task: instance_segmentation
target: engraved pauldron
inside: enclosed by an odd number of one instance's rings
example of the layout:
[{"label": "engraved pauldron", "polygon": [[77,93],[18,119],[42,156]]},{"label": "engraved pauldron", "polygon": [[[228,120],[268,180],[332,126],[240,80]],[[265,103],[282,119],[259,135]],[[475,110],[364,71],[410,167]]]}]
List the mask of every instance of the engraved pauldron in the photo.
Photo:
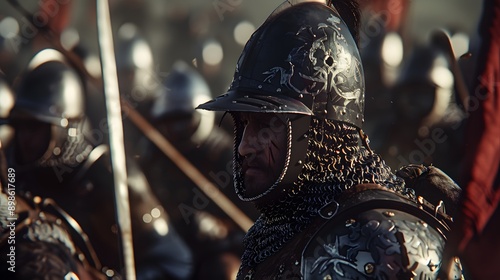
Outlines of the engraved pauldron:
[{"label": "engraved pauldron", "polygon": [[[386,198],[384,192],[372,192],[369,199],[350,206],[346,209],[342,209],[314,234],[303,251],[301,272],[305,280],[316,279],[436,279],[441,262],[447,228],[423,210],[399,199],[391,200],[392,193]],[[462,279],[461,265],[457,259],[448,279]]]}]

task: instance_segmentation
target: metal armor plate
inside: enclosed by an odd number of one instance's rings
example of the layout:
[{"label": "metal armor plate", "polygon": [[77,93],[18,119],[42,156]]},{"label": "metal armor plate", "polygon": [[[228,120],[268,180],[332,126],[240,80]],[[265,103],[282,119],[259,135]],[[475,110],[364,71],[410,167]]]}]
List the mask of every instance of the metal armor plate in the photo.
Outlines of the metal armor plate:
[{"label": "metal armor plate", "polygon": [[[436,279],[441,260],[445,239],[443,227],[436,226],[435,220],[430,220],[426,212],[410,204],[399,201],[388,201],[375,196],[373,200],[364,201],[340,211],[320,228],[313,236],[304,250],[302,256],[302,279]],[[462,275],[460,263],[458,258],[449,279],[462,279]]]}]

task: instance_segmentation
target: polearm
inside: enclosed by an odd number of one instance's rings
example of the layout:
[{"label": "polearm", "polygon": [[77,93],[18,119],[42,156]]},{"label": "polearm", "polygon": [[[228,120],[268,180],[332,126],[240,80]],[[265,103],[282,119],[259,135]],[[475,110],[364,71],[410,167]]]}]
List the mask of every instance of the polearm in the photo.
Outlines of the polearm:
[{"label": "polearm", "polygon": [[108,0],[96,0],[97,28],[101,62],[103,85],[106,103],[107,117],[109,129],[109,141],[112,167],[113,171],[115,192],[115,198],[117,214],[117,219],[120,232],[125,274],[126,279],[131,280],[136,280],[132,238],[132,234],[129,199],[125,158],[125,153],[119,89],[114,50],[109,8]]}]

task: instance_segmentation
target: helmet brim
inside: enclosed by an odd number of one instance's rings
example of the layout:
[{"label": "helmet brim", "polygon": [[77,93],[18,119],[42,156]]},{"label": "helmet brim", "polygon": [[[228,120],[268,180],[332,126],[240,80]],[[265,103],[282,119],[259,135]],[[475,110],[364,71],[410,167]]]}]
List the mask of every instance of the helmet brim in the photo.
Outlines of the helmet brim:
[{"label": "helmet brim", "polygon": [[313,115],[313,111],[301,102],[293,98],[283,94],[272,95],[264,94],[260,94],[253,92],[240,91],[232,90],[214,99],[200,105],[195,108],[200,109],[215,111],[240,112],[280,113],[283,113],[309,115]]}]

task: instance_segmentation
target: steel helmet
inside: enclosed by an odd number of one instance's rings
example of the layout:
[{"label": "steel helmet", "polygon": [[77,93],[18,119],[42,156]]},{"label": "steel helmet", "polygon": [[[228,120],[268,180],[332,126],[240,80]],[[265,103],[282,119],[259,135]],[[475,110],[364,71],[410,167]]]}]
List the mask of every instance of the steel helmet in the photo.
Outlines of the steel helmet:
[{"label": "steel helmet", "polygon": [[51,49],[45,49],[35,55],[30,64],[27,72],[22,79],[19,89],[16,92],[15,104],[11,112],[10,119],[29,118],[56,125],[63,127],[67,126],[70,120],[78,120],[84,117],[85,113],[84,106],[84,90],[81,78],[76,71],[69,66],[62,58],[61,54],[55,50]]},{"label": "steel helmet", "polygon": [[[85,90],[83,82],[78,72],[67,63],[61,53],[53,49],[44,49],[35,55],[29,63],[17,89],[14,106],[9,115],[9,119],[16,129],[24,127],[23,121],[34,121],[50,125],[50,139],[45,148],[44,154],[33,162],[28,162],[23,159],[19,162],[26,165],[34,163],[43,166],[52,166],[63,164],[74,166],[84,161],[92,148],[83,134],[83,129],[86,120],[85,109]],[[15,145],[18,151],[24,148],[20,145]],[[40,146],[46,144],[40,142]]]},{"label": "steel helmet", "polygon": [[201,105],[197,108],[209,110],[285,113],[301,114],[345,122],[360,128],[363,121],[364,99],[364,76],[358,49],[348,27],[334,8],[318,3],[301,3],[272,16],[255,32],[247,43],[238,61],[234,77],[228,92],[207,103]]},{"label": "steel helmet", "polygon": [[195,110],[196,106],[201,103],[208,101],[212,98],[211,92],[209,86],[201,74],[184,61],[178,61],[173,64],[172,69],[169,74],[163,82],[163,89],[161,95],[154,100],[151,110],[151,116],[152,120],[157,122],[169,118],[181,116],[197,120],[189,130],[186,126],[181,131],[177,131],[177,134],[190,133],[189,137],[194,142],[199,143],[205,140],[211,132],[214,124],[215,117],[215,113],[210,111],[199,111]]},{"label": "steel helmet", "polygon": [[255,112],[285,114],[289,123],[288,149],[283,170],[274,184],[264,192],[254,197],[246,196],[242,182],[241,165],[242,159],[236,148],[241,140],[243,128],[241,121],[235,118],[235,130],[234,171],[236,191],[242,200],[254,201],[277,189],[277,185],[284,186],[296,183],[306,163],[306,155],[309,148],[310,129],[313,124],[312,120],[332,120],[360,129],[363,121],[364,97],[364,78],[360,57],[356,43],[347,26],[335,8],[315,2],[297,4],[274,13],[257,30],[248,41],[238,61],[233,80],[228,92],[208,102],[197,106],[201,109],[234,112]]},{"label": "steel helmet", "polygon": [[14,131],[12,127],[8,123],[8,117],[11,110],[14,104],[14,95],[13,91],[4,74],[0,71],[0,147],[4,147],[8,145],[13,136]]},{"label": "steel helmet", "polygon": [[119,28],[116,45],[117,67],[119,78],[120,94],[133,103],[140,103],[140,111],[149,110],[150,102],[157,97],[160,91],[161,82],[155,70],[153,51],[150,45],[140,33],[137,27],[130,23],[125,23]]}]

